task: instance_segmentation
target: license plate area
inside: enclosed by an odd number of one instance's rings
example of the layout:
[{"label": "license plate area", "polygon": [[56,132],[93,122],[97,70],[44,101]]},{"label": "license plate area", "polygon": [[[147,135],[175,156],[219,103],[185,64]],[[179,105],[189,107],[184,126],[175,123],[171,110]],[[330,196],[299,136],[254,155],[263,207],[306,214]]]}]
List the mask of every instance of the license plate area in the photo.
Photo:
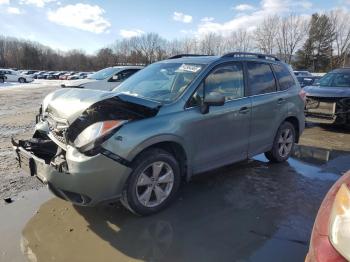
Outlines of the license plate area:
[{"label": "license plate area", "polygon": [[32,156],[29,152],[20,149],[16,149],[18,163],[21,169],[32,176],[36,176],[41,182],[45,183],[46,180],[44,175],[43,174],[44,169],[46,164],[45,164],[44,160],[42,160]]},{"label": "license plate area", "polygon": [[332,116],[335,115],[336,109],[336,103],[334,102],[324,102],[312,99],[308,99],[306,106],[306,109],[307,113],[312,114],[316,114]]}]

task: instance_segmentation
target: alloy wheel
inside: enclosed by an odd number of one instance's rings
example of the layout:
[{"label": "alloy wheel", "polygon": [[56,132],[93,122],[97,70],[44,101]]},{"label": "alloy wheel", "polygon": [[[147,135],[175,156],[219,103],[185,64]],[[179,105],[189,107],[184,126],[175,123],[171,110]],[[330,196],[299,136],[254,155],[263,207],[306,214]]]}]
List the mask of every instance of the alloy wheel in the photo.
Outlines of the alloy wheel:
[{"label": "alloy wheel", "polygon": [[288,128],[286,129],[284,129],[281,133],[278,142],[278,151],[281,157],[285,157],[291,152],[293,145],[294,138],[293,135],[292,131]]},{"label": "alloy wheel", "polygon": [[155,207],[159,205],[168,198],[172,190],[174,182],[174,172],[170,165],[165,162],[161,161],[157,161],[149,165],[142,171],[137,180],[136,187],[136,195],[138,200],[143,206],[148,207]]}]

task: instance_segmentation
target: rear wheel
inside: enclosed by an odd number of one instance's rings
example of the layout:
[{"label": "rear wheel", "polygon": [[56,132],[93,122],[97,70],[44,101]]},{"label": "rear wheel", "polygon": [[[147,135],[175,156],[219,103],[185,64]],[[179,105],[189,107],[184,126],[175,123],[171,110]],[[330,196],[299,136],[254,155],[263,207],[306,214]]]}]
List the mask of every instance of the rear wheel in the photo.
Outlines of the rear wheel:
[{"label": "rear wheel", "polygon": [[20,83],[25,83],[26,81],[27,80],[23,78],[19,78],[18,81]]},{"label": "rear wheel", "polygon": [[272,149],[269,151],[265,153],[266,158],[273,162],[283,162],[287,160],[292,153],[294,148],[295,140],[295,129],[293,125],[289,122],[286,122],[282,123],[277,132]]},{"label": "rear wheel", "polygon": [[122,200],[123,205],[134,213],[140,215],[149,215],[157,212],[167,207],[174,198],[179,188],[181,177],[179,165],[175,158],[166,151],[159,149],[150,149],[140,154],[135,161],[133,165],[133,171],[123,193]]},{"label": "rear wheel", "polygon": [[4,78],[0,78],[0,83],[4,83]]}]

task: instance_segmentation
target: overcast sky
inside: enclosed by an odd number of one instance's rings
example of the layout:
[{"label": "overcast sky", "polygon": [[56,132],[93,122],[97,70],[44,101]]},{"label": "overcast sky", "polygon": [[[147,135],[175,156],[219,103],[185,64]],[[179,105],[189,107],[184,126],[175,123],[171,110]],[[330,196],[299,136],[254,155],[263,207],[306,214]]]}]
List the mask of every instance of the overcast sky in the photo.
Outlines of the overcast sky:
[{"label": "overcast sky", "polygon": [[250,30],[255,28],[264,17],[275,14],[285,15],[291,12],[304,15],[309,15],[316,11],[321,12],[337,8],[350,9],[350,0],[267,0],[257,1],[209,0],[122,0],[99,1],[95,0],[79,1],[57,0],[0,0],[0,35],[13,36],[37,41],[49,46],[63,50],[76,48],[85,50],[89,53],[93,53],[97,49],[110,44],[117,39],[127,38],[149,32],[156,32],[168,39],[188,37],[204,34],[208,32],[219,32],[223,34],[242,28]]}]

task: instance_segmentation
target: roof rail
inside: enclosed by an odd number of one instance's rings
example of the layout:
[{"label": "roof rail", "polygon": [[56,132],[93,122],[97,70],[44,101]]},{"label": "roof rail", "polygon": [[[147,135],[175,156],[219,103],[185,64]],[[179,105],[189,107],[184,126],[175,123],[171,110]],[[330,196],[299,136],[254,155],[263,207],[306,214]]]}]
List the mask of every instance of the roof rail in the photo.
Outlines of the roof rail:
[{"label": "roof rail", "polygon": [[175,59],[185,57],[193,57],[204,56],[208,56],[210,55],[196,54],[177,54],[179,55],[175,55],[168,58],[169,59]]},{"label": "roof rail", "polygon": [[272,55],[256,53],[244,52],[233,52],[225,54],[221,57],[247,57],[251,56],[255,57],[259,59],[272,60],[277,61],[281,61],[280,59]]}]

